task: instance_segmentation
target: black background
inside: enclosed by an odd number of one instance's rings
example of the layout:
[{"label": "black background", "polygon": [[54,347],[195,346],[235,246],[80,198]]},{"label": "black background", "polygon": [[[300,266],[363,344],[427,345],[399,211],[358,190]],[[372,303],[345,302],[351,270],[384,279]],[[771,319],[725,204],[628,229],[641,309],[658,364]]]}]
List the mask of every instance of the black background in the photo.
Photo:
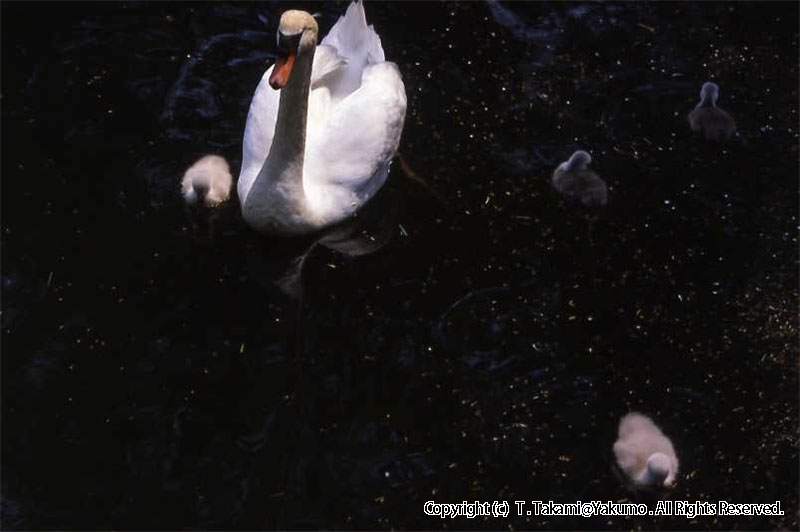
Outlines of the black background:
[{"label": "black background", "polygon": [[[394,165],[375,217],[395,236],[385,248],[357,259],[317,245],[306,257],[301,306],[274,283],[310,242],[263,240],[242,223],[235,200],[222,215],[213,238],[193,228],[178,195],[180,175],[200,155],[220,152],[238,174],[243,126],[253,89],[271,60],[278,14],[291,6],[319,12],[321,33],[326,33],[347,4],[205,3],[2,3],[2,520],[4,529],[341,528],[597,528],[763,529],[798,528],[798,247],[798,3],[368,3],[366,13],[403,75],[410,104],[400,154],[444,199],[444,204]],[[611,450],[619,418],[632,408],[652,416],[674,443],[682,466],[674,501],[783,502],[784,517],[510,518],[443,520],[423,515],[424,501],[501,500],[643,500],[625,490],[613,474]],[[549,186],[549,174],[578,147],[593,153],[593,167],[609,186],[610,204],[601,214],[565,207]],[[708,79],[721,85],[719,105],[736,118],[740,134],[727,145],[706,144],[691,136],[685,118]]]}]

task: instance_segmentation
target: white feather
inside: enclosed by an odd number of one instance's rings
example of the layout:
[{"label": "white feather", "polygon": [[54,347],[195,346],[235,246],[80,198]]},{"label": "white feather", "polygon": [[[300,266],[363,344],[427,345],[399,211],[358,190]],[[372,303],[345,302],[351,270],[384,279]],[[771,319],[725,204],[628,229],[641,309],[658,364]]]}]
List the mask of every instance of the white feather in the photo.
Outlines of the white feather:
[{"label": "white feather", "polygon": [[[239,196],[243,203],[251,186],[268,155],[274,134],[278,111],[280,92],[269,85],[269,79],[275,65],[265,71],[256,89],[250,105],[243,138],[243,161],[237,188]],[[312,69],[311,86],[312,90],[309,101],[309,123],[318,123],[324,120],[327,112],[326,93],[330,91],[324,84],[328,76],[344,66],[347,62],[345,58],[338,54],[335,48],[322,45],[316,48]]]},{"label": "white feather", "polygon": [[342,74],[331,86],[331,91],[335,98],[342,98],[359,86],[364,68],[371,64],[381,63],[385,61],[384,53],[380,39],[372,26],[367,25],[365,12],[361,0],[350,4],[345,14],[340,17],[328,34],[322,41],[322,45],[330,46],[347,59],[347,65]]},{"label": "white feather", "polygon": [[651,419],[639,413],[633,412],[623,417],[619,423],[618,438],[613,447],[618,466],[634,485],[643,486],[650,484],[647,468],[648,459],[655,453],[663,453],[669,460],[670,464],[669,473],[663,484],[668,487],[673,485],[678,471],[678,460],[672,443],[654,423]]},{"label": "white feather", "polygon": [[[349,207],[354,203],[359,206],[371,197],[384,183],[388,173],[388,165],[397,150],[404,123],[406,104],[406,96],[399,72],[395,64],[384,62],[367,67],[364,71],[361,87],[333,108],[323,126],[317,129],[310,135],[306,150],[306,170],[304,178],[304,189],[313,209],[327,220],[337,217],[343,206],[349,215],[356,209]],[[339,201],[330,201],[333,194]]]},{"label": "white feather", "polygon": [[[340,221],[351,215],[384,184],[390,162],[397,150],[404,123],[407,102],[404,85],[396,65],[385,61],[380,39],[372,26],[367,25],[363,6],[360,1],[352,3],[315,50],[311,75],[307,114],[305,154],[302,164],[302,185],[306,203],[293,211],[295,216],[305,217],[294,231],[286,217],[263,223],[248,223],[261,227],[281,225],[287,233],[306,232],[309,227],[320,228]],[[286,200],[273,197],[248,198],[250,191],[269,155],[273,140],[280,101],[280,91],[271,88],[268,81],[272,71],[272,66],[263,75],[252,100],[244,133],[242,167],[237,188],[243,207],[247,201],[259,201],[268,206]],[[276,209],[251,209],[260,216],[279,216]]]},{"label": "white feather", "polygon": [[215,155],[206,155],[194,163],[185,173],[182,179],[182,193],[187,204],[195,204],[198,200],[200,195],[204,195],[203,201],[206,206],[215,207],[229,198],[232,179],[227,161],[222,157]]}]

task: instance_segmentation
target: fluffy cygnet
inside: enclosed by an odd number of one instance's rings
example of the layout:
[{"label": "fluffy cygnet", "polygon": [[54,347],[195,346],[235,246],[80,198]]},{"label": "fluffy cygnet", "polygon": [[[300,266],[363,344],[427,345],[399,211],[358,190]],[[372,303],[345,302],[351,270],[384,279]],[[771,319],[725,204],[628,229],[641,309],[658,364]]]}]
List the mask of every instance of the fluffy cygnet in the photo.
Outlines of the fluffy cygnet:
[{"label": "fluffy cygnet", "polygon": [[206,155],[193,164],[185,173],[182,180],[182,193],[187,204],[192,205],[201,204],[207,207],[216,207],[229,198],[232,182],[232,178],[228,164],[224,158],[216,155]]},{"label": "fluffy cygnet", "polygon": [[657,489],[674,487],[678,470],[678,460],[671,442],[653,422],[650,418],[639,413],[634,412],[622,417],[619,426],[618,438],[613,447],[614,452],[618,466],[635,487]]},{"label": "fluffy cygnet", "polygon": [[601,207],[607,204],[607,188],[605,182],[587,167],[591,161],[591,157],[587,152],[579,150],[573,153],[569,160],[559,165],[554,172],[551,180],[553,186],[568,202],[581,204],[587,207]]},{"label": "fluffy cygnet", "polygon": [[701,91],[701,99],[695,108],[689,113],[688,118],[690,126],[693,131],[700,132],[705,139],[710,140],[723,140],[731,138],[737,129],[734,121],[730,114],[716,106],[716,102],[719,94],[719,88],[715,83],[707,82],[703,84]]}]

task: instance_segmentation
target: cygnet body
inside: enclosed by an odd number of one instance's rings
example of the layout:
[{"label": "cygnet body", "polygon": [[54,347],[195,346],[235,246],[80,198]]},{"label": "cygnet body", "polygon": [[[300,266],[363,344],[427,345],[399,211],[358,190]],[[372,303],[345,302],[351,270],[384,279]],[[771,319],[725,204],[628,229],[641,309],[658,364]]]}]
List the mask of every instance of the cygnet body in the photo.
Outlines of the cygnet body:
[{"label": "cygnet body", "polygon": [[182,193],[187,204],[192,205],[203,205],[207,207],[216,207],[229,199],[232,182],[232,178],[228,164],[224,158],[216,155],[206,155],[193,164],[185,173],[182,180]]},{"label": "cygnet body", "polygon": [[587,152],[579,150],[573,153],[569,160],[559,165],[553,173],[551,181],[553,186],[568,202],[580,204],[586,207],[601,207],[607,205],[607,188],[605,182],[589,168],[591,157]]},{"label": "cygnet body", "polygon": [[701,90],[701,100],[688,116],[688,120],[692,130],[700,133],[707,140],[725,140],[731,138],[736,131],[736,124],[730,114],[716,106],[720,88],[713,82],[705,82]]},{"label": "cygnet body", "polygon": [[633,486],[640,489],[657,489],[670,488],[674,486],[678,471],[678,460],[671,442],[651,419],[639,413],[634,412],[628,414],[621,419],[619,426],[618,438],[613,447],[617,464]]}]

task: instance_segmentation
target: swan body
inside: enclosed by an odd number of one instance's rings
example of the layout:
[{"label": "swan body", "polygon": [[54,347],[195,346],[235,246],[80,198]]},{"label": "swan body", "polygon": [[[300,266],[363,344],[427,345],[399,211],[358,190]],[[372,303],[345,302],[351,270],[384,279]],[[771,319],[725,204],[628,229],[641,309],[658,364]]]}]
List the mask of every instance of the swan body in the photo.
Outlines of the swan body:
[{"label": "swan body", "polygon": [[387,177],[390,163],[397,150],[404,123],[406,108],[405,88],[396,64],[385,61],[380,39],[372,26],[367,26],[362,2],[353,2],[317,47],[317,23],[312,16],[302,11],[287,11],[282,16],[278,32],[279,58],[263,75],[251,102],[244,134],[242,166],[237,189],[245,221],[259,232],[287,236],[311,233],[350,218],[380,189]]},{"label": "swan body", "polygon": [[618,439],[612,447],[619,467],[634,487],[656,489],[674,487],[678,469],[678,461],[672,443],[653,422],[650,418],[641,414],[634,412],[622,417],[619,426]]},{"label": "swan body", "polygon": [[692,130],[701,133],[704,138],[708,140],[724,140],[732,137],[736,130],[736,124],[730,114],[716,106],[716,102],[718,98],[719,88],[715,83],[709,82],[705,82],[701,89],[701,99],[695,108],[691,111],[687,117]]},{"label": "swan body", "polygon": [[601,207],[607,204],[607,188],[605,182],[589,168],[591,157],[587,152],[579,150],[573,153],[569,160],[564,162],[557,167],[552,176],[552,185],[569,202],[582,204],[587,207]]},{"label": "swan body", "polygon": [[229,199],[232,182],[232,178],[227,161],[222,157],[215,155],[206,155],[194,163],[183,175],[181,187],[183,196],[187,204],[192,205],[202,204],[207,207],[216,207]]}]

